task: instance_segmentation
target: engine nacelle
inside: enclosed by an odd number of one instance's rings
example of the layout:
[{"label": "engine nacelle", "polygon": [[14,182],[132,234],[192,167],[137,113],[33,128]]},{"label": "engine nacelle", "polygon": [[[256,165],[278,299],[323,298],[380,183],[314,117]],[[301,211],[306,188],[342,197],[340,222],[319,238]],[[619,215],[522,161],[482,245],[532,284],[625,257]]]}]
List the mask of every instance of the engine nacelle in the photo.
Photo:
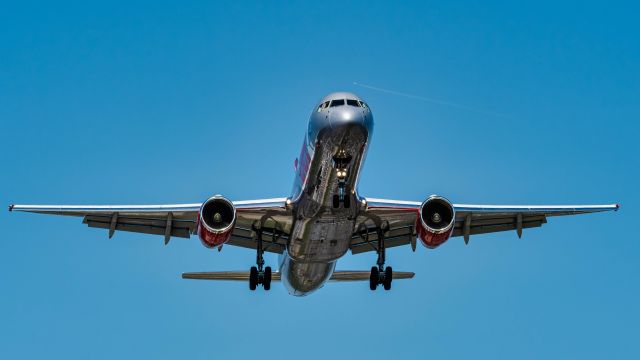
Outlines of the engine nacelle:
[{"label": "engine nacelle", "polygon": [[423,202],[420,208],[419,215],[416,228],[421,241],[423,245],[429,248],[435,248],[448,240],[452,233],[455,225],[455,210],[451,202],[443,197],[433,195]]},{"label": "engine nacelle", "polygon": [[198,235],[202,243],[205,247],[212,248],[222,245],[229,240],[236,222],[236,210],[232,202],[219,195],[217,195],[207,200],[201,207],[198,219],[197,230]]}]

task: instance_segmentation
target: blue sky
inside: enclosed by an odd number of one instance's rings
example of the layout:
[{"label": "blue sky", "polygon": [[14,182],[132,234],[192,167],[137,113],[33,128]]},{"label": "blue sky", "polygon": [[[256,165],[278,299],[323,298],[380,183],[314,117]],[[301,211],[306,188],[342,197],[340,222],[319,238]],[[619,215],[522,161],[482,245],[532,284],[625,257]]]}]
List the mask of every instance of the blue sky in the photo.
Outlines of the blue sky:
[{"label": "blue sky", "polygon": [[[435,250],[390,249],[387,262],[397,270],[416,271],[415,280],[394,283],[393,292],[371,292],[365,284],[331,284],[307,298],[290,297],[278,283],[270,292],[249,292],[245,283],[207,283],[179,279],[182,271],[246,270],[255,259],[252,251],[225,247],[221,253],[203,248],[197,239],[174,239],[166,248],[159,236],[119,233],[109,241],[105,230],[89,229],[77,219],[0,212],[0,358],[247,358],[300,357],[311,359],[352,356],[374,359],[407,358],[638,358],[639,285],[638,196],[640,88],[640,33],[635,2],[404,2],[322,2],[315,5],[225,2],[125,2],[45,4],[25,2],[2,5],[0,22],[0,203],[138,204],[198,202],[218,192],[234,200],[288,196],[293,182],[293,162],[300,148],[309,114],[322,95],[338,90],[355,91],[372,106],[377,127],[360,182],[361,195],[420,201],[435,192],[456,202],[509,204],[622,203],[621,212],[552,219],[541,229],[525,230],[523,240],[511,233],[472,237],[468,247],[457,237]],[[480,112],[440,105],[354,86],[354,81],[418,96],[436,98],[484,111]],[[342,258],[338,269],[367,269],[376,261],[373,253]]]}]

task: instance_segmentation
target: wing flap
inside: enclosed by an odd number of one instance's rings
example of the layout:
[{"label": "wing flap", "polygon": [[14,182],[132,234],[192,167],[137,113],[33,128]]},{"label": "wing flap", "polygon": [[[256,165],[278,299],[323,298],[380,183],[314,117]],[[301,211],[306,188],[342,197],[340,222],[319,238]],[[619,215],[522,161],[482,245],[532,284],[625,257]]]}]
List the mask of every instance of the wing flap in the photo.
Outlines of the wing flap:
[{"label": "wing flap", "polygon": [[[118,216],[114,225],[113,222],[113,216],[95,215],[86,215],[82,222],[90,227],[108,229],[118,231],[122,231],[142,233],[157,235],[165,235],[167,230],[167,224],[168,218],[163,219],[155,218],[139,218]],[[195,222],[191,221],[177,220],[171,220],[170,235],[174,237],[189,238],[195,227]]]},{"label": "wing flap", "polygon": [[[227,244],[240,247],[251,249],[256,249],[257,247],[256,241],[252,238],[244,237],[235,235],[235,231],[233,236],[232,235]],[[285,244],[270,242],[272,241],[263,240],[263,251],[279,254],[283,253],[285,249]]]},{"label": "wing flap", "polygon": [[[472,225],[469,235],[477,235],[498,232],[514,230],[518,228],[516,224],[499,224],[495,225],[473,226]],[[523,222],[522,228],[526,228],[541,227],[546,221],[535,221],[531,222]],[[455,228],[452,237],[460,236],[464,235],[462,228]]]},{"label": "wing flap", "polygon": [[[353,236],[352,235],[351,249],[352,254],[357,254],[370,251],[377,251],[378,233],[375,228],[367,228],[366,230],[359,232]],[[409,244],[415,237],[413,226],[400,226],[402,227],[392,228],[385,234],[385,248],[395,247]]]}]

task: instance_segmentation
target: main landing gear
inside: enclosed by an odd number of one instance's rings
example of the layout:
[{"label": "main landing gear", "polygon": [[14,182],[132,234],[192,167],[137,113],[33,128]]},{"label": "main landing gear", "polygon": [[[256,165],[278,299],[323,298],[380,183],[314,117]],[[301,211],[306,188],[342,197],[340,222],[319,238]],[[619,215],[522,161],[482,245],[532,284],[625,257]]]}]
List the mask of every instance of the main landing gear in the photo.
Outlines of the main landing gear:
[{"label": "main landing gear", "polygon": [[261,229],[254,229],[254,233],[256,234],[257,247],[256,266],[250,267],[249,282],[249,287],[252,291],[256,290],[257,286],[261,284],[266,291],[270,290],[271,281],[272,277],[272,270],[270,266],[264,267],[265,262],[263,257],[264,251],[262,241],[262,233]]},{"label": "main landing gear", "polygon": [[385,259],[385,246],[384,237],[385,229],[380,229],[377,231],[378,241],[377,248],[376,250],[378,255],[377,262],[377,266],[373,266],[371,269],[370,280],[370,288],[372,291],[376,290],[379,284],[382,284],[385,290],[390,290],[393,277],[393,272],[392,267],[388,266],[386,268],[384,267]]}]

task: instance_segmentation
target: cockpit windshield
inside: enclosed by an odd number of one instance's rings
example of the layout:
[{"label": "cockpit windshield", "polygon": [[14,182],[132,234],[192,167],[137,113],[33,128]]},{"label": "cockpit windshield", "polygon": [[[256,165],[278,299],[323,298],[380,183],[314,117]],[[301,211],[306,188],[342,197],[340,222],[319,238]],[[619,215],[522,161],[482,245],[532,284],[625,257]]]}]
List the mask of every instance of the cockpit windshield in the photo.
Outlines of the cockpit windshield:
[{"label": "cockpit windshield", "polygon": [[345,100],[343,99],[339,99],[335,100],[332,100],[330,106],[331,107],[341,106],[345,105]]},{"label": "cockpit windshield", "polygon": [[363,102],[359,100],[351,99],[337,99],[330,101],[326,101],[322,103],[318,106],[317,111],[320,112],[328,108],[333,107],[343,106],[345,105],[364,108],[366,109],[367,105]]}]

